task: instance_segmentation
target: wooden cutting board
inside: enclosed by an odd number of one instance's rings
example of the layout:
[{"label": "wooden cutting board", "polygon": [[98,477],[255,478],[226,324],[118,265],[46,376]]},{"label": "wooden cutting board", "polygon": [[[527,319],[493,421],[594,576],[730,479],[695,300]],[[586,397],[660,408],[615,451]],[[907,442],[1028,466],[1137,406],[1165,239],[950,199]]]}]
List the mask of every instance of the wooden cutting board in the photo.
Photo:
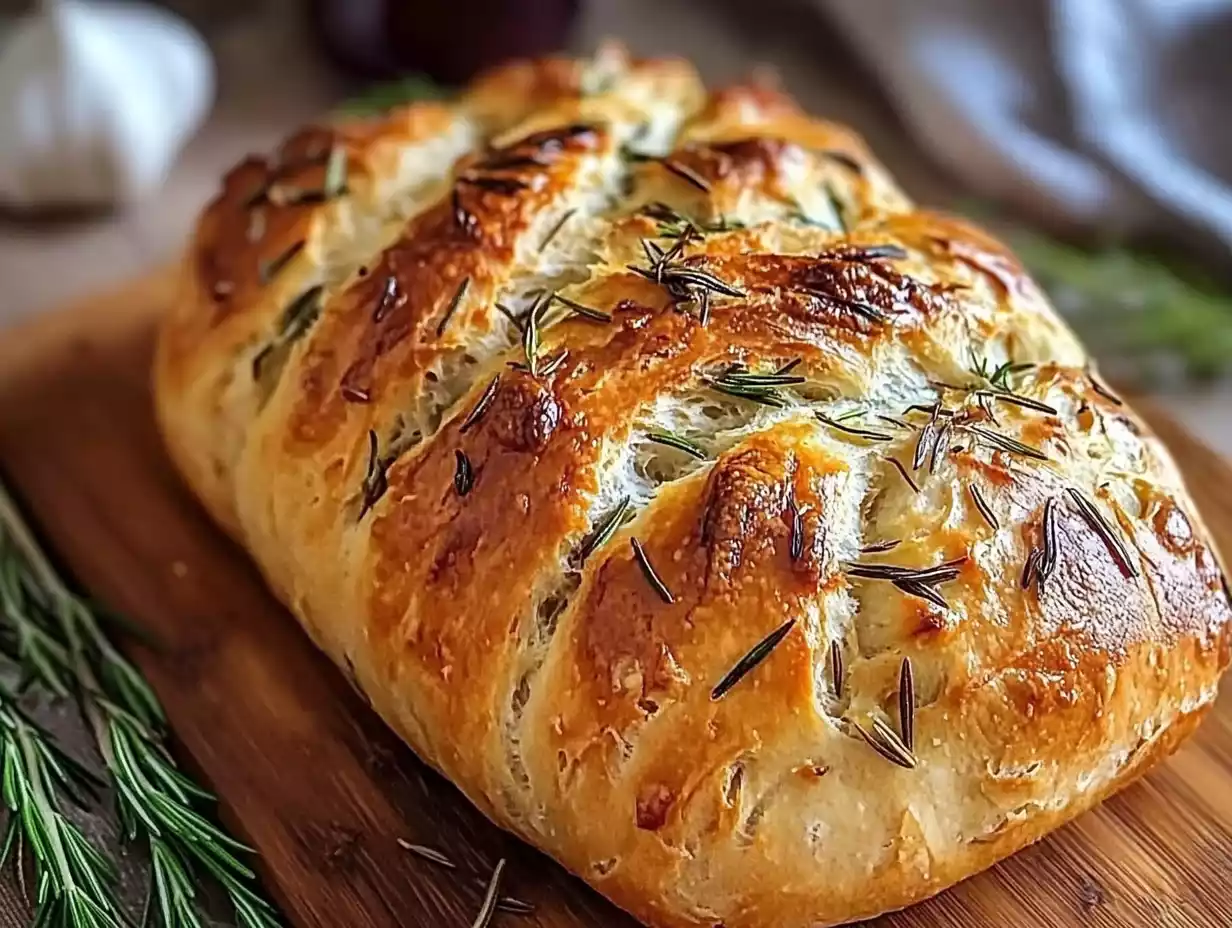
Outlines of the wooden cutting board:
[{"label": "wooden cutting board", "polygon": [[[154,320],[171,296],[170,274],[164,272],[0,336],[0,468],[64,564],[91,593],[154,631],[164,644],[158,652],[135,648],[135,656],[162,697],[186,757],[220,794],[225,819],[258,849],[267,886],[295,925],[328,928],[467,928],[478,907],[483,879],[500,856],[509,858],[508,890],[537,906],[533,916],[497,915],[497,925],[608,928],[635,923],[555,864],[491,826],[446,782],[424,765],[363,705],[264,587],[243,553],[214,528],[180,484],[163,455],[153,423],[147,380]],[[1194,739],[1161,768],[1069,827],[933,900],[874,922],[879,928],[1133,926],[1232,926],[1232,694],[1225,685],[1223,696]],[[1145,405],[1144,412],[1173,450],[1221,548],[1232,555],[1232,470],[1165,417]],[[399,849],[398,838],[439,847],[460,865],[446,871]]]}]

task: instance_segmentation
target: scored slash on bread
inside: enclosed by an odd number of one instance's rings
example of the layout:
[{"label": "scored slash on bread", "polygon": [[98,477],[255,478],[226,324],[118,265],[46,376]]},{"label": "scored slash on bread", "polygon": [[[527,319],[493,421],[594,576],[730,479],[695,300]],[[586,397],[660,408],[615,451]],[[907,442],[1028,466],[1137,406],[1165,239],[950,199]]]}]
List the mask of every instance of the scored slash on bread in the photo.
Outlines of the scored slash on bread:
[{"label": "scored slash on bread", "polygon": [[915,208],[849,130],[805,116],[780,91],[753,84],[706,95],[689,65],[676,61],[633,61],[611,47],[592,59],[513,63],[483,78],[453,103],[417,103],[374,119],[302,130],[272,156],[242,162],[200,220],[158,347],[154,386],[160,423],[177,466],[216,519],[249,549],[277,594],[395,730],[482,809],[652,926],[812,927],[868,916],[924,898],[1035,840],[1127,783],[1181,742],[1210,704],[1229,658],[1231,613],[1217,558],[1166,451],[1091,371],[1086,354],[1003,246],[960,220]]}]

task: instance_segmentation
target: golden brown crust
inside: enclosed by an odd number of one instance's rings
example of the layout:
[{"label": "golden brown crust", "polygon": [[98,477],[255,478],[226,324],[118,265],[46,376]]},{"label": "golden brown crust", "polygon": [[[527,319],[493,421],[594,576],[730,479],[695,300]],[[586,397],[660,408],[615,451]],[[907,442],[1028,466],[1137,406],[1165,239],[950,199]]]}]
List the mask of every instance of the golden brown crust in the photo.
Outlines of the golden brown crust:
[{"label": "golden brown crust", "polygon": [[1090,371],[1085,354],[1005,247],[959,219],[914,209],[851,131],[807,117],[776,89],[743,85],[706,97],[682,62],[635,62],[608,48],[594,59],[517,63],[491,73],[455,104],[418,104],[379,120],[302,131],[272,159],[241,163],[202,218],[184,269],[183,297],[163,327],[155,375],[159,416],[177,464],[216,517],[252,551],[276,591],[403,737],[497,821],[548,851],[630,911],[653,925],[800,926],[839,923],[912,903],[990,864],[1089,808],[1172,750],[1199,721],[1232,654],[1231,613],[1217,558],[1166,451]]}]

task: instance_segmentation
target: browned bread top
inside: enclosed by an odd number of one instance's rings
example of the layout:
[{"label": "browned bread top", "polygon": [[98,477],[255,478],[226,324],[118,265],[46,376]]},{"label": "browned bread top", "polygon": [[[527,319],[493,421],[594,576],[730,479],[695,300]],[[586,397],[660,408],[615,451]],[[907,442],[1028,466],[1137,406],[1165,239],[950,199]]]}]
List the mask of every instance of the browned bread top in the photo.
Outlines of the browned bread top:
[{"label": "browned bread top", "polygon": [[1165,450],[1092,372],[1087,356],[1007,250],[963,221],[914,208],[850,130],[806,117],[781,93],[758,85],[705,95],[691,67],[676,61],[636,62],[609,48],[593,59],[510,64],[459,98],[298,133],[272,158],[244,161],[203,216],[184,266],[182,297],[163,328],[155,374],[158,409],[172,455],[212,513],[253,553],[275,590],[393,726],[496,820],[543,848],[639,917],[657,925],[803,926],[848,920],[912,902],[988,865],[1089,807],[1176,745],[1208,707],[1230,655],[1229,604],[1217,559]]}]

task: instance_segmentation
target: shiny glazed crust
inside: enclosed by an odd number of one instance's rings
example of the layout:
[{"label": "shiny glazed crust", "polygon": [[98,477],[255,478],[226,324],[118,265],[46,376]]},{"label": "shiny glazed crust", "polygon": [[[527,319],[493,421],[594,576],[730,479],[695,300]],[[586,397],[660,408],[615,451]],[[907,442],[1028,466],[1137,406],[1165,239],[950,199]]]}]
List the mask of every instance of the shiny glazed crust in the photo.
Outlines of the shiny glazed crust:
[{"label": "shiny glazed crust", "polygon": [[773,88],[742,85],[706,96],[690,66],[676,61],[632,61],[611,48],[592,59],[510,64],[483,79],[454,104],[418,103],[380,117],[301,131],[275,155],[239,164],[202,218],[184,264],[181,297],[161,330],[154,383],[159,417],[173,458],[211,513],[253,553],[275,591],[393,727],[496,821],[544,850],[652,926],[801,927],[859,919],[924,898],[1034,841],[1127,783],[1181,742],[1211,703],[1229,656],[1229,603],[1217,558],[1168,453],[1092,372],[1086,354],[1005,248],[963,221],[914,208],[850,130],[809,118]]}]

